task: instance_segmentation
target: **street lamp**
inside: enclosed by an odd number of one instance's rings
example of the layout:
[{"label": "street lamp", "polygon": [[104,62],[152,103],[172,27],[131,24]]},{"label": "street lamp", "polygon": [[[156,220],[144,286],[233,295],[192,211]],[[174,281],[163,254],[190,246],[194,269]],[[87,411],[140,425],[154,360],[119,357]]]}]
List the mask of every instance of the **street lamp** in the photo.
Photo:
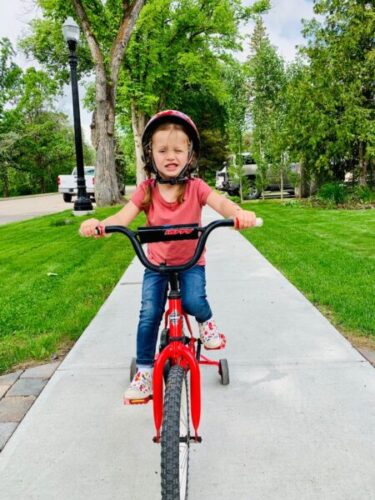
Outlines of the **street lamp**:
[{"label": "street lamp", "polygon": [[68,17],[64,23],[62,28],[65,41],[66,41],[70,52],[69,60],[71,76],[71,81],[73,108],[76,156],[77,174],[77,190],[78,188],[77,198],[74,204],[73,214],[77,215],[83,215],[93,212],[93,206],[87,194],[84,173],[83,151],[79,101],[77,74],[77,62],[76,49],[79,39],[79,27],[71,17]]}]

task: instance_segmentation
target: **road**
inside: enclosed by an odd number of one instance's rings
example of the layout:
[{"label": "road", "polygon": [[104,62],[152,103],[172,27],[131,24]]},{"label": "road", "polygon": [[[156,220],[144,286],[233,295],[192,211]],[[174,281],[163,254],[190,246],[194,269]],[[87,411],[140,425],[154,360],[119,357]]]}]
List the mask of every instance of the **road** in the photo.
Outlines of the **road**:
[{"label": "road", "polygon": [[[0,225],[29,219],[49,214],[57,213],[66,210],[73,209],[74,203],[64,203],[61,193],[50,193],[49,194],[39,195],[33,195],[20,197],[16,197],[8,199],[0,199]],[[126,186],[126,191],[127,195],[131,194],[134,190],[136,186]]]},{"label": "road", "polygon": [[52,193],[52,194],[18,197],[0,200],[0,225],[7,224],[13,222],[20,221],[40,216],[55,213],[66,210],[73,207],[73,204],[64,202],[61,195],[57,193]]},{"label": "road", "polygon": [[[73,203],[65,203],[62,198],[62,195],[58,193],[49,193],[51,194],[39,195],[34,195],[19,197],[8,199],[0,199],[0,225],[11,223],[49,214],[55,213],[70,209],[73,209]],[[267,191],[266,198],[279,198],[281,193],[268,193]],[[134,190],[136,186],[126,186],[126,191],[127,195],[131,194]],[[285,198],[291,197],[286,194]]]}]

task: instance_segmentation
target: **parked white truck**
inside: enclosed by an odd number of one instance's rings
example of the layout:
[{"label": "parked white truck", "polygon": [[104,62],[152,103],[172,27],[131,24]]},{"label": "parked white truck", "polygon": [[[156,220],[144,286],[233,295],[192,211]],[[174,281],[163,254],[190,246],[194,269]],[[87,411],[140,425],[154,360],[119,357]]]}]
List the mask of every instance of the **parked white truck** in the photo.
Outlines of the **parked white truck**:
[{"label": "parked white truck", "polygon": [[[73,196],[77,196],[77,168],[74,168],[71,175],[59,175],[57,179],[58,185],[58,189],[59,193],[62,193],[65,202],[71,202]],[[95,166],[85,166],[84,169],[86,188],[87,195],[91,198],[94,198],[95,194]]]}]

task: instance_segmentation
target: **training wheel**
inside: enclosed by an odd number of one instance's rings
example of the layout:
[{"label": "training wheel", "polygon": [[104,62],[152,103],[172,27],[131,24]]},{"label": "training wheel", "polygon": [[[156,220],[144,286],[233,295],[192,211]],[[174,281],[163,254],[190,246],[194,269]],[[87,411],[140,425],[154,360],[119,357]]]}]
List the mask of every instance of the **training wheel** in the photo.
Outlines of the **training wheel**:
[{"label": "training wheel", "polygon": [[219,372],[221,379],[221,384],[223,385],[227,385],[230,383],[229,372],[228,362],[227,359],[222,359],[220,360],[219,361]]}]

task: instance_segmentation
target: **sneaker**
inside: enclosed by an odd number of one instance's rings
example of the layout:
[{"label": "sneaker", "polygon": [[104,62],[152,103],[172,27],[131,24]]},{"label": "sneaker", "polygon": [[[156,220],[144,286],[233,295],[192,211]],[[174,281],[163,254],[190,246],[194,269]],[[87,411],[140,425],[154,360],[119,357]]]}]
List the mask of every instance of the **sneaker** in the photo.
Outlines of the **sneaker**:
[{"label": "sneaker", "polygon": [[204,346],[206,350],[217,349],[221,349],[225,347],[226,341],[225,336],[221,333],[219,331],[214,320],[211,319],[203,323],[199,323],[199,327],[200,339]]},{"label": "sneaker", "polygon": [[152,396],[152,375],[150,371],[140,371],[138,370],[132,381],[130,385],[124,394],[124,401],[126,405],[128,402],[137,401],[147,402]]}]

